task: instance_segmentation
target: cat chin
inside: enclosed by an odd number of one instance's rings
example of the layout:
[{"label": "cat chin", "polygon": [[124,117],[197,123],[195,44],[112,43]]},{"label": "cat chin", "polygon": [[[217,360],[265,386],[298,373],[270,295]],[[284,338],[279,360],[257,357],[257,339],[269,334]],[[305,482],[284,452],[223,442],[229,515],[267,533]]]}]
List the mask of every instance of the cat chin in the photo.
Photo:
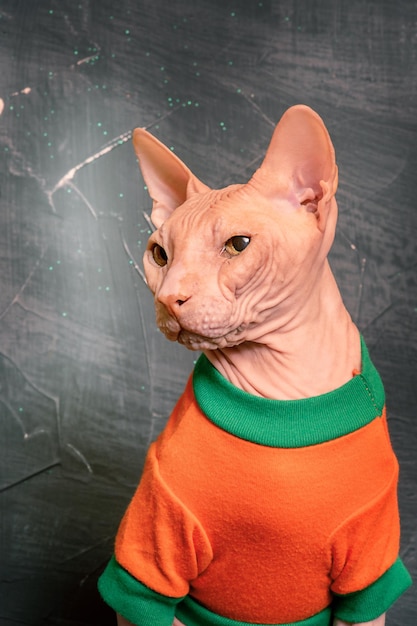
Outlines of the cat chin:
[{"label": "cat chin", "polygon": [[218,336],[209,336],[188,330],[180,326],[178,322],[171,317],[158,325],[160,330],[168,340],[179,343],[188,349],[193,351],[212,350],[234,347],[242,343],[246,340],[244,330],[246,330],[246,325],[242,325],[235,329]]},{"label": "cat chin", "polygon": [[192,334],[181,330],[177,338],[178,343],[185,346],[188,349],[193,351],[214,350],[219,348],[221,343],[223,338],[214,339]]},{"label": "cat chin", "polygon": [[209,337],[192,333],[184,330],[181,330],[176,338],[176,341],[190,350],[197,351],[214,350],[235,347],[246,341],[240,333],[235,331],[219,337]]}]

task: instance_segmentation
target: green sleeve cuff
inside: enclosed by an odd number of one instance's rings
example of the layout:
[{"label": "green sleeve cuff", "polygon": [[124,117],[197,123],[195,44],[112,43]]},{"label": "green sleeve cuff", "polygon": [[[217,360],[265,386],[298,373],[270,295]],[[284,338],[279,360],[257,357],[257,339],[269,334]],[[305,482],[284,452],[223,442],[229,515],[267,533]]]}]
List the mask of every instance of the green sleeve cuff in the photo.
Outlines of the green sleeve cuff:
[{"label": "green sleeve cuff", "polygon": [[184,598],[172,598],[164,596],[150,589],[137,580],[118,564],[114,555],[98,581],[98,589],[104,601],[127,620],[139,626],[171,626],[174,619],[176,606]]},{"label": "green sleeve cuff", "polygon": [[410,574],[399,557],[394,564],[385,572],[385,574],[370,586],[360,591],[345,595],[335,595],[334,600],[334,612],[335,616],[344,621],[356,623],[365,622],[375,619],[388,610],[393,603],[411,586],[412,582]]}]

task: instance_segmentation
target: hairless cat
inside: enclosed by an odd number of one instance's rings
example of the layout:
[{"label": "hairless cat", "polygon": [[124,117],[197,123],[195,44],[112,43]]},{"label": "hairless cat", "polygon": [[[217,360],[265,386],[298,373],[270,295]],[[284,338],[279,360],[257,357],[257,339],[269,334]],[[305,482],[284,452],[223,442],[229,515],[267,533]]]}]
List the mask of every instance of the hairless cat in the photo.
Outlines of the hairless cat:
[{"label": "hairless cat", "polygon": [[263,163],[248,182],[213,191],[198,179],[178,157],[142,128],[133,133],[134,148],[153,203],[152,220],[155,225],[144,256],[145,274],[155,300],[157,325],[166,337],[202,354],[163,432],[149,449],[141,481],[120,525],[114,555],[98,584],[104,598],[118,613],[120,626],[131,623],[141,626],[248,626],[255,625],[307,626],[384,625],[386,611],[412,583],[399,555],[399,520],[397,500],[398,465],[388,435],[384,388],[363,339],[345,307],[327,258],[334,238],[337,216],[336,193],[338,174],[332,142],[321,118],[309,108],[301,105],[290,108],[277,125]]}]

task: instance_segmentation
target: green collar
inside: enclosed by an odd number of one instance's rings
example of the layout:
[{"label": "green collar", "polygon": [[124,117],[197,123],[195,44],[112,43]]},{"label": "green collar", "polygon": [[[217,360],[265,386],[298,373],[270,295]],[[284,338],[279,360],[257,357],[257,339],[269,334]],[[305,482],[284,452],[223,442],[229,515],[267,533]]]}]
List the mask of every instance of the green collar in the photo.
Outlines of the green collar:
[{"label": "green collar", "polygon": [[371,361],[366,345],[361,336],[362,371],[341,387],[331,392],[322,395],[300,400],[276,400],[261,398],[240,390],[225,379],[203,354],[199,359],[193,372],[193,388],[198,405],[206,416],[215,424],[224,430],[242,439],[266,446],[286,448],[302,447],[319,444],[345,435],[361,428],[381,415],[386,400],[383,385],[379,375]]}]

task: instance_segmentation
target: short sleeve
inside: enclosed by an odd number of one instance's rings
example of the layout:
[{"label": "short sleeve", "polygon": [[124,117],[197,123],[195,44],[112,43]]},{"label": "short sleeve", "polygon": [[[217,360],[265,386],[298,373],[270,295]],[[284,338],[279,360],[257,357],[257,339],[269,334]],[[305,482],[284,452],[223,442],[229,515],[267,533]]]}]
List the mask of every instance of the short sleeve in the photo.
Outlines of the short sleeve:
[{"label": "short sleeve", "polygon": [[336,595],[337,617],[354,622],[365,622],[377,617],[391,606],[410,584],[410,579],[407,571],[398,558],[400,531],[397,497],[397,472],[395,472],[386,488],[376,497],[338,528],[332,538],[332,581],[331,590]]},{"label": "short sleeve", "polygon": [[340,619],[350,623],[367,622],[377,618],[378,616],[387,611],[398,598],[411,586],[412,582],[410,574],[399,557],[392,566],[375,582],[365,589],[343,596],[335,596],[333,604],[334,615]]},{"label": "short sleeve", "polygon": [[107,604],[133,624],[140,626],[172,626],[177,605],[184,598],[172,598],[164,596],[153,591],[138,581],[119,565],[113,556],[98,581],[98,588],[101,595]]},{"label": "short sleeve", "polygon": [[118,563],[137,580],[159,594],[170,597],[182,597],[188,594],[190,581],[194,580],[211,562],[213,555],[210,543],[202,526],[195,516],[176,496],[162,477],[156,453],[157,444],[153,444],[149,451],[141,481],[121,523],[116,539],[115,557]]}]

